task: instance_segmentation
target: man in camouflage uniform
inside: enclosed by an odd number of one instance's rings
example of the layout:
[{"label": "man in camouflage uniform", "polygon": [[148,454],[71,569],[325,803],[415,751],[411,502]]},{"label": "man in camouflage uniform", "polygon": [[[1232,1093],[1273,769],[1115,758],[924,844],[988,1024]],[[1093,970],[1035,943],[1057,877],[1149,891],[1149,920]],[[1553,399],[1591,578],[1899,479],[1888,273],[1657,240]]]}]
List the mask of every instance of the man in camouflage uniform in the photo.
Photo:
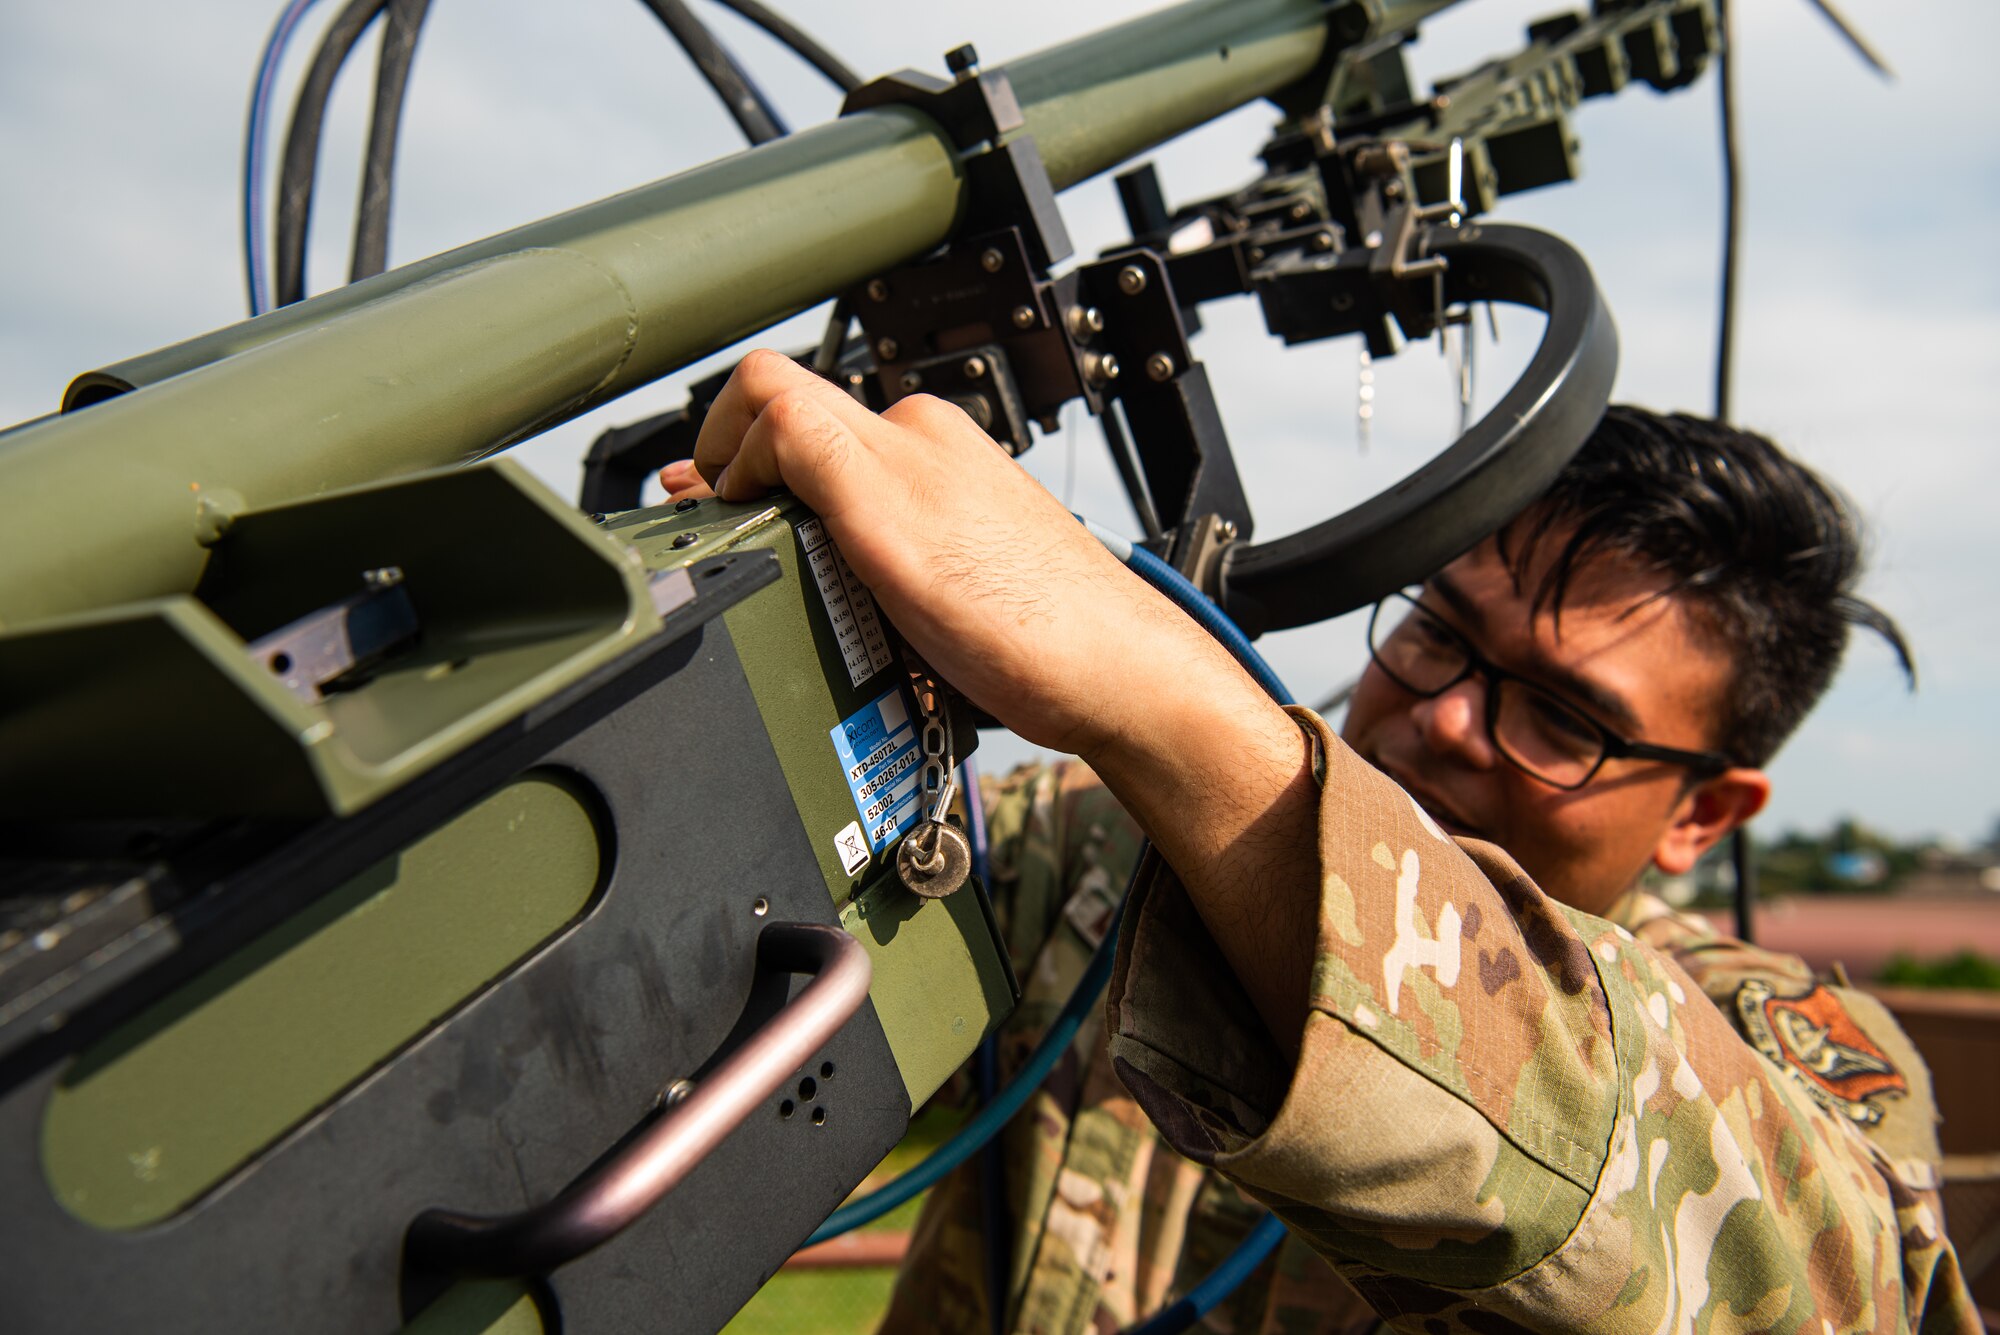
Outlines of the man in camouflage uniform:
[{"label": "man in camouflage uniform", "polygon": [[[878,418],[772,355],[747,359],[708,417],[696,460],[728,499],[787,484],[817,510],[904,635],[957,687],[1031,741],[1084,756],[1156,845],[1126,909],[1104,1040],[1084,1039],[1017,1133],[1055,1145],[1010,1191],[1029,1244],[1017,1251],[1009,1324],[1019,1329],[1110,1328],[1152,1307],[1208,1241],[1183,1221],[1225,1198],[1152,1141],[1142,1116],[1182,1158],[1215,1169],[1261,1201],[1397,1330],[1977,1330],[1936,1203],[1930,1102],[1921,1065],[1880,1009],[1654,910],[1617,902],[1644,861],[1676,872],[1764,802],[1763,762],[1830,677],[1849,620],[1886,625],[1852,597],[1854,535],[1825,492],[1775,478],[1768,446],[1701,461],[1676,448],[1709,428],[1677,418],[1638,452],[1664,464],[1637,490],[1577,509],[1559,501],[1446,569],[1372,637],[1376,665],[1354,697],[1346,746],[1306,711],[1280,711],[1205,637],[1081,537],[1066,514],[951,408],[916,396]],[[1022,823],[1041,851],[1021,862],[1010,934],[1025,957],[1033,930],[1101,934],[1120,834],[1069,776],[1050,776]],[[1293,1252],[1257,1301],[1232,1309],[1240,1328],[1309,1328],[1317,1313],[1292,1292],[1315,1281]],[[1024,971],[1032,1028],[1070,988],[1080,948],[1040,951]],[[923,1325],[979,1329],[977,1277],[932,1291]],[[1045,872],[1081,852],[1085,870],[1059,882]],[[1789,619],[1805,647],[1766,634]],[[1739,565],[1765,575],[1730,592]]]},{"label": "man in camouflage uniform", "polygon": [[[1102,1037],[1090,1030],[1006,1134],[1010,1273],[1007,1329],[1026,1331],[1115,1330],[1187,1292],[1243,1239],[1263,1211],[1221,1180],[1162,1148],[1127,1091],[1113,1075]],[[1821,986],[1802,961],[1718,936],[1702,919],[1676,913],[1654,896],[1634,891],[1602,911],[1607,919],[1676,961],[1761,1053],[1795,1073],[1828,1108],[1865,1126],[1908,1182],[1930,1193],[1938,1186],[1934,1108],[1923,1063],[1879,1002],[1861,992]],[[1004,1032],[1013,1064],[1026,1056],[1088,962],[1136,858],[1139,832],[1080,765],[1016,772],[991,807],[995,890],[1028,999]],[[1806,488],[1799,513],[1767,515],[1767,551],[1785,556],[1846,523],[1834,501],[1758,439],[1696,423],[1665,421],[1636,410],[1613,409],[1609,423],[1554,489],[1554,504],[1571,512],[1656,496],[1692,464],[1722,460],[1724,483],[1770,482]],[[988,1330],[986,1239],[977,1172],[966,1168],[936,1190],[919,1223],[883,1330]],[[1374,1325],[1370,1309],[1293,1234],[1205,1325],[1220,1331],[1336,1331]],[[1642,541],[1685,549],[1685,510],[1665,519],[1631,519]],[[1817,590],[1793,590],[1798,601],[1842,594],[1854,571],[1831,569]],[[1704,490],[1696,504],[1742,503],[1728,485]],[[1357,732],[1368,733],[1369,716],[1399,707],[1364,698]],[[1782,733],[1768,726],[1750,745],[1767,755]],[[1794,722],[1818,691],[1809,688],[1788,715]],[[1684,437],[1663,450],[1647,448],[1678,431]],[[1402,708],[1423,699],[1405,690]],[[1683,565],[1708,559],[1688,550]]]}]

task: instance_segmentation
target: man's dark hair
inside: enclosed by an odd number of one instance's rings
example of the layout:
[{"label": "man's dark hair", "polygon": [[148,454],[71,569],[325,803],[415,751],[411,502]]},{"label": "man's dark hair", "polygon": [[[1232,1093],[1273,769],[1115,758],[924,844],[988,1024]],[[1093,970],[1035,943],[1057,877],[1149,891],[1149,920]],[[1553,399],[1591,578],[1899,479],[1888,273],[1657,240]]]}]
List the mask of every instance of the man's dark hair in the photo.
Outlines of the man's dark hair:
[{"label": "man's dark hair", "polygon": [[1519,584],[1542,540],[1560,538],[1562,546],[1534,594],[1533,607],[1559,610],[1575,571],[1598,558],[1613,558],[1670,577],[1662,596],[1677,596],[1734,662],[1733,682],[1711,732],[1711,743],[1740,764],[1763,766],[1811,709],[1833,678],[1853,624],[1865,626],[1888,640],[1913,687],[1916,677],[1907,646],[1893,619],[1852,592],[1863,567],[1860,527],[1841,494],[1763,437],[1707,419],[1614,405],[1544,496],[1500,533],[1500,550]]}]

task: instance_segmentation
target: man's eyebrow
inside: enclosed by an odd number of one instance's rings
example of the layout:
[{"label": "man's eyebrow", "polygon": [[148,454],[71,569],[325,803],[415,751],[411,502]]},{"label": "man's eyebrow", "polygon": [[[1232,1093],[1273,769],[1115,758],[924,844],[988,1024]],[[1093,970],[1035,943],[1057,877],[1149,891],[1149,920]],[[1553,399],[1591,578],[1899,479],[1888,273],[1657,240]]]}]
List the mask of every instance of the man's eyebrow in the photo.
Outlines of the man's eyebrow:
[{"label": "man's eyebrow", "polygon": [[[1529,670],[1516,674],[1543,686],[1562,697],[1586,706],[1614,730],[1628,734],[1637,728],[1638,722],[1629,705],[1619,694],[1560,665],[1539,661]],[[1472,630],[1483,630],[1487,620],[1484,609],[1447,575],[1440,572],[1425,584]]]},{"label": "man's eyebrow", "polygon": [[1484,610],[1445,573],[1439,572],[1426,582],[1426,587],[1437,594],[1463,621],[1476,629],[1483,629],[1486,622]]}]

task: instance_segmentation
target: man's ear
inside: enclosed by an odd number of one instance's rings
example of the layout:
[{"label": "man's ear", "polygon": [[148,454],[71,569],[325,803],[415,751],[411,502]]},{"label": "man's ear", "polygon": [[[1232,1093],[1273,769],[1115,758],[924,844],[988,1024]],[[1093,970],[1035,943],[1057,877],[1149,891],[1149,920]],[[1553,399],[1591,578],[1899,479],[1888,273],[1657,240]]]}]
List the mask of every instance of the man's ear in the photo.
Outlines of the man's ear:
[{"label": "man's ear", "polygon": [[1679,875],[1690,871],[1699,857],[1722,838],[1757,814],[1768,802],[1772,782],[1762,769],[1732,768],[1698,783],[1684,794],[1654,851],[1653,862],[1664,874]]}]

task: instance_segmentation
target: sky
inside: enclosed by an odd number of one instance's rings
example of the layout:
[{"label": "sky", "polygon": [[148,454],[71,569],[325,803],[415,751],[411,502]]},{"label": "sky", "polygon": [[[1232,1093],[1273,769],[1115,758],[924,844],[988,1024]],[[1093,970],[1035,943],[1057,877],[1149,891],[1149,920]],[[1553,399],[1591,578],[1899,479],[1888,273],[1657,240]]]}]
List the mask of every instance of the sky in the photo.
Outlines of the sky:
[{"label": "sky", "polygon": [[[2000,460],[1991,447],[2000,406],[2000,258],[1986,245],[2000,201],[2000,140],[1971,107],[2000,34],[2000,11],[1985,0],[1842,0],[1898,71],[1893,83],[1869,73],[1804,0],[1736,0],[1746,211],[1735,415],[1839,482],[1870,526],[1872,570],[1862,590],[1899,620],[1915,648],[1922,685],[1908,693],[1886,647],[1858,637],[1832,692],[1772,767],[1776,793],[1760,829],[1819,828],[1847,813],[1898,837],[1985,838],[1999,817],[2000,623],[1992,595]],[[51,412],[75,374],[244,318],[239,177],[247,92],[279,0],[100,0],[90,6],[0,5],[0,424]],[[415,61],[399,162],[390,262],[403,263],[699,164],[742,146],[735,128],[648,10],[631,0],[436,0]],[[1575,114],[1585,173],[1579,182],[1504,198],[1492,217],[1556,231],[1588,257],[1618,323],[1623,351],[1616,397],[1661,409],[1710,409],[1720,212],[1713,75],[1669,97],[1636,86]],[[1356,433],[1357,358],[1352,340],[1282,350],[1246,300],[1207,307],[1195,352],[1207,362],[1262,539],[1296,530],[1364,499],[1448,445],[1458,417],[1455,380],[1433,344],[1376,365],[1377,416],[1365,446]],[[1136,0],[885,3],[881,0],[790,0],[786,11],[865,75],[911,66],[942,72],[942,52],[972,40],[989,67],[1160,5]],[[335,91],[308,268],[313,291],[338,284],[345,265],[373,59],[371,40]],[[1169,200],[1186,203],[1247,182],[1275,113],[1260,103],[1190,134],[1154,154]],[[1470,0],[1428,24],[1410,56],[1423,83],[1519,45],[1524,25],[1560,4]],[[1023,461],[1047,486],[1111,528],[1136,528],[1092,424],[1076,415]],[[681,404],[686,381],[727,360],[703,362],[520,448],[550,486],[574,496],[581,455],[597,432]],[[839,95],[817,75],[719,7],[695,1],[795,127],[831,117]],[[1359,671],[1363,627],[1354,618],[1268,637],[1261,645],[1300,699],[1319,700]],[[1490,406],[1534,347],[1538,317],[1503,314],[1498,346],[1482,335],[1474,407]],[[1067,191],[1061,203],[1080,256],[1124,239],[1108,178]],[[280,77],[281,130],[312,44],[337,3],[312,11]],[[821,319],[808,314],[756,340],[789,349],[816,341]],[[988,768],[1028,755],[1021,743],[988,735],[981,747]]]}]

